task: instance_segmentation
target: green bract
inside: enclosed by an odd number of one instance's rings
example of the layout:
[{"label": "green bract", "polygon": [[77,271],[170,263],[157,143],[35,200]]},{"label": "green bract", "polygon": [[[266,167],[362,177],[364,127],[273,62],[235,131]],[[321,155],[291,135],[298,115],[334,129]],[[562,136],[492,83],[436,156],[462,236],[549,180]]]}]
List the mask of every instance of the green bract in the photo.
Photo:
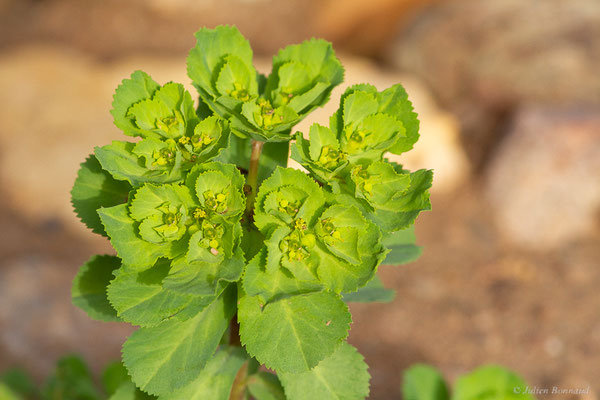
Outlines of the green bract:
[{"label": "green bract", "polygon": [[[108,236],[117,255],[94,256],[79,270],[72,287],[73,302],[94,318],[106,321],[124,321],[140,327],[123,346],[123,363],[132,380],[114,387],[113,399],[132,399],[143,391],[162,399],[194,399],[239,400],[250,394],[257,399],[361,399],[368,395],[368,372],[360,354],[345,342],[352,319],[346,302],[392,301],[394,292],[385,288],[375,272],[382,263],[399,265],[413,260],[421,254],[411,227],[419,212],[430,208],[431,170],[409,172],[383,158],[388,152],[399,154],[410,149],[418,137],[418,120],[401,85],[379,92],[369,84],[351,87],[343,95],[329,126],[312,125],[308,140],[291,129],[313,109],[324,104],[344,73],[329,43],[314,39],[282,49],[273,59],[273,70],[267,78],[254,70],[250,45],[235,27],[204,28],[196,34],[197,44],[188,57],[188,73],[200,95],[197,105],[180,83],[159,84],[139,70],[116,89],[112,112],[115,124],[127,135],[137,137],[137,142],[119,141],[100,147],[82,164],[72,191],[72,201],[79,218],[96,233]],[[293,155],[310,173],[287,168],[289,144],[294,137]],[[260,363],[281,374],[281,383],[275,375],[258,370]]]},{"label": "green bract", "polygon": [[[311,179],[305,174],[296,170],[278,168],[270,178],[264,181],[258,194],[255,212],[255,223],[265,236],[266,258],[260,254],[256,256],[257,261],[253,260],[251,273],[258,273],[255,269],[266,274],[279,273],[280,269],[306,284],[310,291],[317,284],[336,293],[356,291],[373,277],[377,266],[383,259],[386,253],[381,243],[381,234],[375,225],[366,219],[358,209],[351,205],[337,204],[333,198],[326,200],[326,193]],[[262,293],[248,281],[244,288],[250,293]],[[272,287],[271,293],[263,295],[265,299],[282,293],[273,292],[276,288]]]},{"label": "green bract", "polygon": [[[203,261],[211,263],[220,262],[232,257],[234,244],[239,241],[240,229],[238,218],[243,211],[245,203],[242,193],[241,176],[232,164],[211,163],[199,166],[188,175],[197,179],[187,179],[185,184],[167,184],[161,185],[145,184],[133,193],[130,203],[98,210],[100,217],[115,249],[126,265],[140,269],[150,268],[159,257],[175,258],[184,256],[187,262]],[[146,250],[144,255],[138,254],[141,249]]]},{"label": "green bract", "polygon": [[199,93],[202,100],[218,115],[230,119],[234,130],[238,135],[264,141],[286,141],[291,139],[291,128],[300,121],[310,112],[327,101],[333,88],[343,81],[343,69],[329,42],[314,39],[282,49],[273,59],[273,69],[268,77],[258,73],[252,63],[253,54],[249,43],[235,27],[221,26],[214,29],[202,29],[196,33],[197,43],[188,56],[188,73]]},{"label": "green bract", "polygon": [[403,88],[397,84],[380,93],[371,85],[358,85],[349,88],[342,96],[339,109],[330,117],[330,128],[315,124],[311,126],[308,141],[300,133],[296,134],[296,144],[292,150],[292,157],[309,170],[314,177],[324,184],[329,185],[335,194],[349,194],[353,199],[347,201],[362,209],[366,217],[372,220],[385,232],[392,232],[409,227],[420,211],[430,209],[428,190],[432,180],[432,171],[422,170],[411,173],[384,160],[386,152],[400,154],[411,149],[418,138],[418,120]]},{"label": "green bract", "polygon": [[125,134],[143,138],[138,143],[115,141],[109,145],[96,148],[95,154],[105,170],[118,180],[126,180],[134,186],[139,186],[146,182],[157,183],[175,182],[183,179],[186,172],[195,165],[215,158],[228,144],[230,131],[229,123],[213,115],[202,120],[196,113],[191,95],[180,84],[168,83],[161,87],[143,72],[137,71],[132,74],[131,79],[124,80],[115,93],[112,112],[116,125],[122,129]]}]

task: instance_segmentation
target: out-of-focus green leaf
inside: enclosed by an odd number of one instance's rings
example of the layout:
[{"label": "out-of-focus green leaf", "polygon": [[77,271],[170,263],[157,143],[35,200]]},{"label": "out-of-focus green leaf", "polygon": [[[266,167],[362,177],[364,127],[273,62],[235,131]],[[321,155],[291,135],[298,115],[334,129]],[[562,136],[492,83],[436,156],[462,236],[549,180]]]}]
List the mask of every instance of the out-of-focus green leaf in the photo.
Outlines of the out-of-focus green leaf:
[{"label": "out-of-focus green leaf", "polygon": [[55,372],[44,384],[41,391],[43,400],[53,400],[57,399],[66,400],[100,400],[101,398],[95,386],[89,370],[85,363],[79,357],[73,356],[69,356],[59,360]]},{"label": "out-of-focus green leaf", "polygon": [[111,363],[105,367],[102,373],[101,380],[105,391],[109,396],[115,393],[121,385],[125,382],[131,382],[130,378],[125,367],[121,361],[117,361]]},{"label": "out-of-focus green leaf", "polygon": [[23,400],[23,398],[19,394],[12,390],[9,386],[4,383],[0,382],[0,400]]},{"label": "out-of-focus green leaf", "polygon": [[441,373],[431,366],[420,364],[416,364],[404,372],[402,391],[405,400],[449,400],[449,393]]},{"label": "out-of-focus green leaf", "polygon": [[[35,385],[31,377],[24,370],[17,368],[12,368],[0,374],[0,385],[3,385],[7,389],[6,393],[12,392],[16,395],[23,396],[26,398],[31,397],[36,391]],[[0,399],[2,399],[2,395],[0,393]]]},{"label": "out-of-focus green leaf", "polygon": [[503,367],[499,366],[490,365],[480,367],[468,374],[461,377],[455,382],[452,400],[533,400],[535,399],[526,389],[528,385],[523,379],[513,372]]}]

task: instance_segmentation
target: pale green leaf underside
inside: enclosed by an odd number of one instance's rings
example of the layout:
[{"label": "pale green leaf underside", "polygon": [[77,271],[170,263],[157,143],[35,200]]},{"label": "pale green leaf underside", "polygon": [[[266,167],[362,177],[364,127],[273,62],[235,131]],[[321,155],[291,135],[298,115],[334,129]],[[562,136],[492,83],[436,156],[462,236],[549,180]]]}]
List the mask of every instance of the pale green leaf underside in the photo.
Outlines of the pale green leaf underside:
[{"label": "pale green leaf underside", "polygon": [[295,374],[289,373],[280,373],[279,375],[287,396],[288,400],[363,400],[368,396],[370,375],[367,371],[368,367],[363,358],[353,346],[343,342],[332,355],[322,361],[310,371]]},{"label": "pale green leaf underside", "polygon": [[71,201],[77,215],[85,225],[95,233],[107,236],[97,213],[97,209],[104,207],[111,207],[126,202],[131,186],[128,182],[115,180],[107,171],[103,170],[100,164],[94,155],[90,155],[81,166],[71,192]]},{"label": "pale green leaf underside", "polygon": [[409,188],[400,198],[397,204],[397,209],[393,211],[378,209],[371,215],[372,221],[376,223],[382,231],[387,232],[394,231],[410,227],[421,212],[431,209],[429,189],[432,186],[433,174],[432,170],[419,170],[411,173],[411,183]]},{"label": "pale green leaf underside", "polygon": [[332,354],[347,335],[351,318],[347,307],[337,295],[325,291],[282,298],[266,305],[262,304],[260,298],[244,296],[239,302],[238,317],[240,324],[240,336],[249,354],[268,367],[277,371],[292,372],[306,371],[318,364],[321,360]]},{"label": "pale green leaf underside", "polygon": [[343,300],[348,303],[353,302],[365,303],[376,302],[387,303],[392,301],[395,296],[395,291],[391,289],[386,289],[383,285],[379,276],[375,275],[373,279],[355,292],[347,293],[343,294]]},{"label": "pale green leaf underside", "polygon": [[116,312],[110,304],[107,298],[106,289],[109,283],[113,278],[113,272],[121,267],[121,260],[115,256],[105,255],[100,256],[94,256],[81,267],[73,282],[71,292],[73,304],[85,311],[91,318],[102,321],[121,321]]},{"label": "pale green leaf underside", "polygon": [[233,287],[224,292],[222,296],[195,317],[182,322],[175,320],[168,320],[155,327],[141,328],[128,338],[123,347],[123,361],[136,385],[148,393],[158,395],[165,395],[185,386],[197,378],[215,351],[235,311],[234,301],[235,295]]},{"label": "pale green leaf underside", "polygon": [[382,264],[385,265],[402,265],[417,260],[420,256],[422,252],[422,247],[415,244],[416,238],[414,231],[414,226],[384,235],[382,241],[383,245],[390,250]]}]

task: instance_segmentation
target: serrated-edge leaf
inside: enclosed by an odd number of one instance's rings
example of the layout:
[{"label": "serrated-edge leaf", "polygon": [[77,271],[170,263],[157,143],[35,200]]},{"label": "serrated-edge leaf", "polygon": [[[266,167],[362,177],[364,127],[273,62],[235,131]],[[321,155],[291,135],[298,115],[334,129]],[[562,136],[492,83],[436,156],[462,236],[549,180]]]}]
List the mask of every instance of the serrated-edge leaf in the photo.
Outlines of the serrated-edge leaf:
[{"label": "serrated-edge leaf", "polygon": [[375,94],[361,91],[356,91],[351,93],[345,97],[342,110],[343,115],[344,127],[360,121],[368,116],[376,113],[378,106],[376,96]]},{"label": "serrated-edge leaf", "polygon": [[146,392],[156,395],[165,395],[190,383],[200,375],[203,369],[214,353],[235,311],[235,293],[232,287],[224,292],[222,296],[203,311],[193,318],[182,322],[175,320],[168,320],[154,327],[141,328],[130,336],[123,346],[123,361],[136,385]]},{"label": "serrated-edge leaf", "polygon": [[139,129],[132,120],[127,115],[129,108],[139,101],[152,97],[154,93],[160,86],[146,73],[138,70],[132,73],[130,79],[124,79],[117,88],[113,97],[112,108],[111,113],[113,117],[115,125],[122,130],[126,135],[133,136],[137,136],[140,134]]},{"label": "serrated-edge leaf", "polygon": [[238,371],[247,360],[247,355],[243,349],[238,347],[226,347],[219,350],[208,362],[197,378],[188,385],[172,393],[160,396],[159,400],[228,400],[235,379]]},{"label": "serrated-edge leaf", "polygon": [[280,373],[279,375],[288,400],[363,400],[369,395],[369,384],[370,376],[368,372],[368,367],[360,353],[352,346],[344,342],[332,355],[324,359],[315,367],[309,371],[295,374],[287,373]]},{"label": "serrated-edge leaf", "polygon": [[216,95],[214,84],[224,57],[228,55],[234,55],[244,62],[248,68],[254,69],[252,62],[253,52],[247,39],[241,34],[237,28],[233,26],[221,25],[213,29],[203,28],[196,32],[195,36],[197,40],[195,47],[191,50],[187,59],[187,69],[188,75],[198,89],[201,89],[210,95],[214,99]]},{"label": "serrated-edge leaf", "polygon": [[273,58],[273,72],[277,71],[282,64],[291,61],[299,61],[303,63],[313,78],[321,77],[323,81],[330,83],[332,87],[341,83],[344,78],[344,70],[340,62],[337,58],[334,50],[331,44],[325,40],[312,38],[299,44],[290,45],[280,50]]},{"label": "serrated-edge leaf", "polygon": [[379,106],[379,111],[393,116],[400,121],[401,121],[405,129],[405,135],[398,138],[397,142],[388,150],[394,154],[401,154],[412,149],[414,145],[419,139],[419,130],[420,124],[417,113],[414,111],[413,106],[404,88],[400,84],[396,84],[378,94]]},{"label": "serrated-edge leaf", "polygon": [[338,295],[327,292],[317,292],[281,298],[265,305],[259,297],[241,297],[238,309],[238,319],[240,323],[240,337],[248,352],[266,366],[279,372],[301,372],[309,370],[315,366],[322,360],[333,353],[347,336],[351,319],[348,308]]},{"label": "serrated-edge leaf", "polygon": [[191,296],[170,291],[162,287],[162,278],[168,271],[170,267],[170,262],[166,260],[159,260],[156,265],[148,270],[141,272],[124,269],[116,273],[116,277],[110,282],[107,291],[108,299],[120,318],[129,323],[143,327],[156,325],[165,320],[169,319],[187,306],[195,299]]}]

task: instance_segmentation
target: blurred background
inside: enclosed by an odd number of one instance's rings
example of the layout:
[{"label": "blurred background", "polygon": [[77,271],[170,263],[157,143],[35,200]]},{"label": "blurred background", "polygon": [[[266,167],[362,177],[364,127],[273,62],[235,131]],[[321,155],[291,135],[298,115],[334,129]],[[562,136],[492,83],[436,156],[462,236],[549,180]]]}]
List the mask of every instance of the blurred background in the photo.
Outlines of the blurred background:
[{"label": "blurred background", "polygon": [[[68,352],[81,353],[97,372],[107,361],[118,358],[121,344],[133,330],[124,324],[96,323],[70,304],[70,284],[79,266],[94,253],[112,252],[107,242],[91,233],[77,220],[70,207],[69,192],[80,162],[97,146],[122,137],[109,115],[112,92],[135,69],[143,69],[159,82],[178,81],[190,86],[185,71],[185,56],[194,43],[193,33],[200,27],[234,23],[252,42],[258,69],[268,70],[271,56],[281,47],[315,36],[331,40],[346,69],[346,85],[368,81],[383,89],[397,82],[404,84],[422,120],[421,139],[412,152],[400,158],[408,168],[434,168],[433,211],[422,214],[416,225],[419,244],[425,247],[421,260],[406,266],[380,268],[385,284],[399,291],[394,302],[383,305],[352,305],[354,323],[349,340],[365,355],[373,378],[371,399],[398,399],[402,369],[418,361],[437,365],[450,380],[482,363],[500,363],[516,371],[534,387],[590,388],[593,393],[573,398],[598,399],[600,391],[600,51],[600,1],[594,0],[197,0],[0,0],[0,370],[15,365],[30,369],[38,379],[47,376],[57,358]],[[324,121],[338,106],[340,87],[326,108],[318,110],[309,122]],[[308,121],[297,128],[305,131]]]}]

